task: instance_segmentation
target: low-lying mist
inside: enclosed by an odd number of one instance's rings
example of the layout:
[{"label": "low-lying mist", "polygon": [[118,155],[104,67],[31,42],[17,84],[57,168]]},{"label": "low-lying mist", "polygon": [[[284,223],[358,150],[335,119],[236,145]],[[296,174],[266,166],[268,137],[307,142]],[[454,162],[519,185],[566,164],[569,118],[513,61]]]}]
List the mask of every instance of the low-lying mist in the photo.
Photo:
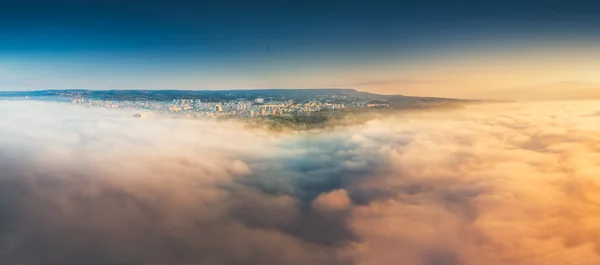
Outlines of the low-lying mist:
[{"label": "low-lying mist", "polygon": [[460,109],[415,111],[384,116],[359,124],[306,134],[273,133],[267,130],[247,129],[243,123],[163,118],[159,116],[142,119],[133,118],[134,110],[110,110],[37,102],[0,102],[0,265],[128,265],[132,264],[225,265],[251,264],[372,265],[496,265],[599,264],[600,257],[600,103],[568,102],[473,105]]}]

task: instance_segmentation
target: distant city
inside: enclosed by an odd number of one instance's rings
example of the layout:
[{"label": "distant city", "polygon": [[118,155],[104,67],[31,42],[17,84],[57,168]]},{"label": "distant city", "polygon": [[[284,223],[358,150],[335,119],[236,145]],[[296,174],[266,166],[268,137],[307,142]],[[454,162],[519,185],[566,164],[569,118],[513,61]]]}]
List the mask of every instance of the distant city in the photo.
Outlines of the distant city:
[{"label": "distant city", "polygon": [[[408,108],[431,103],[464,101],[456,99],[421,97],[415,97],[396,95],[383,95],[357,91],[353,89],[275,89],[271,90],[220,90],[216,91],[204,90],[193,91],[185,90],[55,90],[33,91],[10,91],[0,92],[0,99],[7,100],[38,100],[56,102],[68,102],[72,104],[108,108],[132,108],[156,112],[179,114],[189,117],[206,118],[234,117],[275,116],[308,116],[326,110],[340,110],[348,108]],[[134,115],[139,118],[145,117],[144,113]]]}]

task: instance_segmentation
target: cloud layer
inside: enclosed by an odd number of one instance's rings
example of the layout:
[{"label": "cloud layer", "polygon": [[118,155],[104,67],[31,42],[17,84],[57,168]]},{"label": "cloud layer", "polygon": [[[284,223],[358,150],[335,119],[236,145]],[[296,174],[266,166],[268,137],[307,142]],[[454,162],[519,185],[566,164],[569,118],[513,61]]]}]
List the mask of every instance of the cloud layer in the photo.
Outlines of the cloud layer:
[{"label": "cloud layer", "polygon": [[0,239],[0,264],[117,264],[206,264],[210,265],[255,264],[475,265],[482,264],[597,264],[600,260],[600,184],[596,178],[600,170],[600,109],[596,102],[570,102],[482,105],[444,112],[413,112],[371,121],[363,125],[310,134],[272,134],[259,130],[246,130],[242,124],[175,119],[157,116],[150,119],[133,119],[133,111],[92,109],[69,105],[29,102],[3,102],[0,106]]}]

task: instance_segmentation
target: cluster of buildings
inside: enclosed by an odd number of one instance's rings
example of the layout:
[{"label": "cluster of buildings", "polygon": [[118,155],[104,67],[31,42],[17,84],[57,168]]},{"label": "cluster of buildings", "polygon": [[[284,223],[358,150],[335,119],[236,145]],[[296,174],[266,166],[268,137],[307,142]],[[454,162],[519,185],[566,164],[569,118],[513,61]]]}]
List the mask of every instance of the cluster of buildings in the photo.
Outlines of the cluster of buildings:
[{"label": "cluster of buildings", "polygon": [[348,107],[368,106],[366,102],[335,103],[313,100],[295,103],[293,100],[279,101],[266,100],[263,98],[256,98],[253,100],[238,100],[226,102],[205,102],[199,99],[177,99],[169,101],[111,101],[76,98],[72,100],[72,104],[95,106],[107,108],[130,108],[145,109],[154,111],[183,114],[189,116],[209,118],[216,118],[222,116],[243,116],[247,117],[260,116],[282,116],[311,115],[311,113],[323,110],[329,110],[344,109]]}]

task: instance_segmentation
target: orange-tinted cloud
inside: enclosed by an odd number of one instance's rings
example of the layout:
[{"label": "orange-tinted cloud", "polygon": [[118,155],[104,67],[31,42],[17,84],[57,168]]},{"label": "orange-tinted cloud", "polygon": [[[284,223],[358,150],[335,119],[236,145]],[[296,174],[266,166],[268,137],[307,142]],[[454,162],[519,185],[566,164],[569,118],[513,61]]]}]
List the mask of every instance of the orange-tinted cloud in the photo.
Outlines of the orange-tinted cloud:
[{"label": "orange-tinted cloud", "polygon": [[1,260],[3,264],[256,264],[367,264],[445,265],[514,264],[524,265],[559,264],[591,265],[600,262],[599,217],[600,127],[597,102],[569,102],[479,105],[451,111],[411,112],[373,120],[363,125],[301,135],[271,133],[259,130],[248,131],[241,124],[175,119],[157,116],[149,119],[132,119],[132,111],[90,109],[60,104],[23,102],[1,104],[0,149],[0,228]]}]

